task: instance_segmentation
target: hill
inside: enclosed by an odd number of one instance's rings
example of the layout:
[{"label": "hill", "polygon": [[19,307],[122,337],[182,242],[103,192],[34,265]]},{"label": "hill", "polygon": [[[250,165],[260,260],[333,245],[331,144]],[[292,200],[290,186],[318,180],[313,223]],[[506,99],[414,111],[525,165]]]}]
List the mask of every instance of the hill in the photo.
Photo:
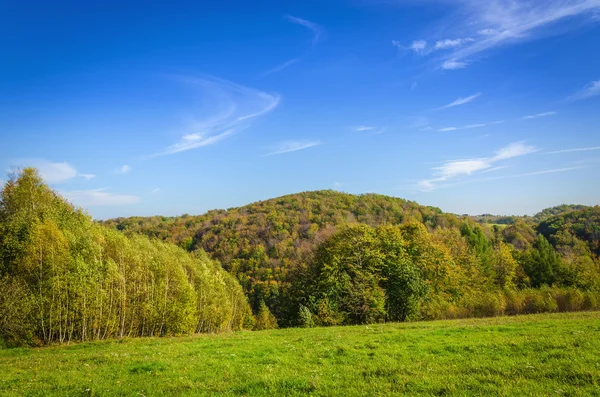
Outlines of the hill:
[{"label": "hill", "polygon": [[[402,229],[396,237],[405,245],[412,241],[435,252],[443,265],[433,272],[431,258],[411,256],[412,263],[421,263],[418,276],[426,279],[428,291],[444,301],[434,304],[431,295],[427,298],[429,309],[420,311],[421,318],[435,318],[454,305],[464,306],[466,295],[514,286],[518,289],[548,285],[581,287],[585,290],[596,290],[600,285],[600,270],[594,243],[594,233],[572,233],[570,253],[566,254],[565,245],[550,236],[545,230],[540,234],[538,219],[546,219],[588,209],[580,206],[560,206],[544,211],[534,217],[514,217],[502,228],[479,224],[486,220],[444,213],[439,208],[423,206],[403,199],[374,194],[354,195],[330,191],[317,191],[289,195],[226,210],[215,210],[199,216],[121,218],[101,222],[107,226],[131,233],[141,233],[175,243],[190,251],[205,251],[238,279],[246,292],[255,313],[259,312],[263,304],[276,316],[280,326],[298,325],[301,305],[307,307],[313,315],[319,311],[319,302],[334,300],[316,286],[324,275],[318,268],[318,249],[345,229],[363,225],[373,229],[392,226]],[[372,294],[386,294],[383,279],[388,276],[377,272],[370,274],[377,285]],[[418,238],[409,230],[412,225],[420,225],[423,231]],[[367,229],[357,232],[363,237],[378,238]],[[344,271],[355,284],[357,275],[348,273]],[[549,237],[554,246],[545,245]],[[597,225],[598,219],[590,218],[591,222]],[[447,309],[434,308],[436,304]],[[343,303],[335,301],[333,306]]]},{"label": "hill", "polygon": [[6,396],[40,395],[49,396],[77,395],[114,396],[244,395],[249,396],[380,396],[399,395],[422,396],[552,395],[597,396],[600,383],[597,353],[600,349],[600,338],[596,338],[600,316],[599,312],[582,312],[479,319],[308,329],[293,329],[173,338],[146,338],[97,342],[41,349],[0,350],[0,394]]}]

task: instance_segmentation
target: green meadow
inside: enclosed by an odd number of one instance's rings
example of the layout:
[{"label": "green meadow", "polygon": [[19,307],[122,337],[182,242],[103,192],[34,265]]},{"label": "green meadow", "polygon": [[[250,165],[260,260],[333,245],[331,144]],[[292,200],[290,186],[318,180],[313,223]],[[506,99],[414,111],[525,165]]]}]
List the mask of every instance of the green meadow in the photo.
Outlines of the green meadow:
[{"label": "green meadow", "polygon": [[162,396],[229,395],[262,396],[282,395],[295,396],[366,396],[381,395],[438,396],[600,396],[600,311],[475,319],[320,328],[302,328],[219,334],[172,338],[136,338],[37,348],[0,349],[0,395],[13,396]]}]

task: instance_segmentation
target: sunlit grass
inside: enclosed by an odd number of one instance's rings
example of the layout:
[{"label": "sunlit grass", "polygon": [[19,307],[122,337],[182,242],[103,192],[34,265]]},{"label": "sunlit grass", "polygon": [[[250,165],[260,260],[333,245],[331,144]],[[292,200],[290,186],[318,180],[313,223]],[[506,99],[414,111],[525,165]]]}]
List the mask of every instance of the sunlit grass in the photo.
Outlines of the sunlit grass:
[{"label": "sunlit grass", "polygon": [[584,312],[495,318],[327,328],[294,329],[174,338],[151,338],[109,341],[33,349],[0,350],[0,394],[10,396],[33,395],[116,395],[131,396],[194,395],[265,395],[363,396],[401,394],[412,396],[424,395],[549,396],[600,396],[600,312]]}]

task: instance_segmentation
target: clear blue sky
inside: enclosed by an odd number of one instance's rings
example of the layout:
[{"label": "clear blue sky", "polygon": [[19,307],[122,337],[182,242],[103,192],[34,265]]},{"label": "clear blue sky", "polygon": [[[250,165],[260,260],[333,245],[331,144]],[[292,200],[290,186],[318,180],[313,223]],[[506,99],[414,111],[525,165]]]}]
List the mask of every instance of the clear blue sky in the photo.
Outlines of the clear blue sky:
[{"label": "clear blue sky", "polygon": [[0,166],[7,172],[14,166],[35,165],[54,188],[97,218],[136,215],[199,213],[306,190],[333,189],[354,193],[374,192],[401,197],[457,213],[532,214],[548,206],[564,203],[599,204],[600,198],[600,0],[419,0],[228,1],[61,2],[8,1],[0,2]]}]

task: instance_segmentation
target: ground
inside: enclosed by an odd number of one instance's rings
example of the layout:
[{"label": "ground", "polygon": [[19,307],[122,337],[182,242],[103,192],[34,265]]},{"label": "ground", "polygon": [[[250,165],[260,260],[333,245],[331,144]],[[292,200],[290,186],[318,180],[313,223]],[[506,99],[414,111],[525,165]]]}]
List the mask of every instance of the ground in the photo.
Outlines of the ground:
[{"label": "ground", "polygon": [[151,338],[116,340],[51,347],[0,350],[0,395],[14,396],[85,395],[128,396],[227,395],[268,396],[280,395],[347,396],[405,395],[410,396],[543,396],[600,396],[600,312],[583,312],[494,318],[326,328],[292,329],[172,338]]}]

